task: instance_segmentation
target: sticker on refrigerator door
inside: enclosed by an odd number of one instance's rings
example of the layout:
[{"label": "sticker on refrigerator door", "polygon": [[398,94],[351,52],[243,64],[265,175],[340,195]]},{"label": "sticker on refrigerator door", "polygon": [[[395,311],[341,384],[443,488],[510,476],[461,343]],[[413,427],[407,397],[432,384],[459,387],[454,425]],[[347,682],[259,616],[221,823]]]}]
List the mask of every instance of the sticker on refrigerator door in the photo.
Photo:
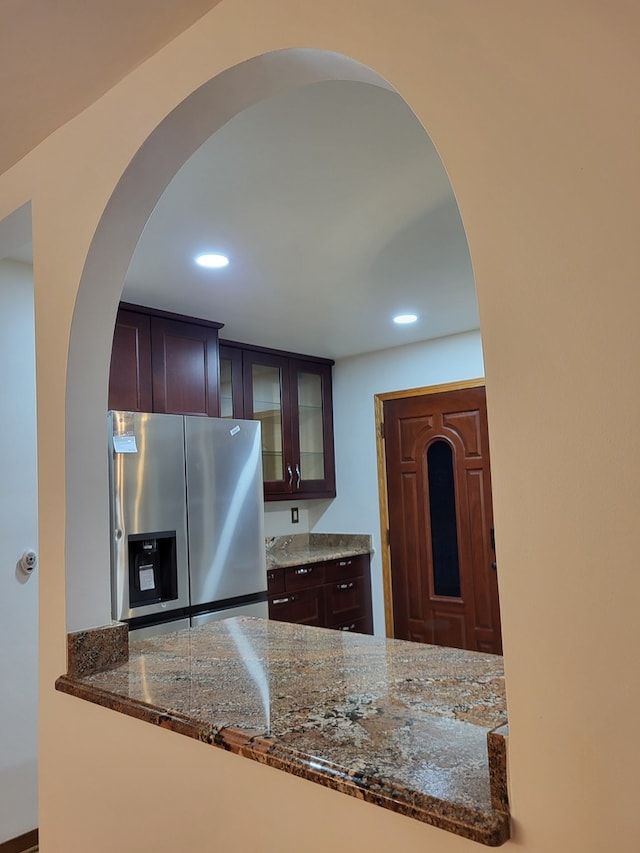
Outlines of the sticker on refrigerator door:
[{"label": "sticker on refrigerator door", "polygon": [[125,435],[113,436],[113,445],[115,453],[137,453],[136,437],[132,434],[127,434]]},{"label": "sticker on refrigerator door", "polygon": [[147,591],[155,589],[155,577],[153,565],[145,565],[140,567],[138,572],[140,589],[142,591]]},{"label": "sticker on refrigerator door", "polygon": [[229,432],[231,436],[234,436],[241,431],[239,430],[241,429],[239,425],[235,425]]}]

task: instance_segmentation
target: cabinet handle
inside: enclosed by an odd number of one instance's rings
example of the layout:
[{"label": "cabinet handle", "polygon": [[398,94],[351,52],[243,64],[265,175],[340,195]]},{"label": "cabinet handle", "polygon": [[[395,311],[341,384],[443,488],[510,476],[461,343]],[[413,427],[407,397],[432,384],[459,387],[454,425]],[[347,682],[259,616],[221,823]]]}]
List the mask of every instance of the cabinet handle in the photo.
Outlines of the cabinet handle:
[{"label": "cabinet handle", "polygon": [[306,575],[312,573],[313,569],[313,568],[309,567],[305,567],[303,568],[299,568],[295,570],[295,574],[298,575]]},{"label": "cabinet handle", "polygon": [[338,584],[337,583],[336,588],[340,590],[352,589],[353,588],[355,584],[352,582],[349,583],[344,583]]},{"label": "cabinet handle", "polygon": [[287,466],[288,480],[288,486],[290,487],[292,486],[293,478],[293,472],[292,467],[288,462]]},{"label": "cabinet handle", "polygon": [[341,567],[343,567],[350,566],[352,562],[351,560],[346,560],[342,561],[339,561],[338,565]]},{"label": "cabinet handle", "polygon": [[295,596],[291,596],[287,597],[278,599],[275,599],[270,602],[274,605],[282,604],[295,601]]},{"label": "cabinet handle", "polygon": [[299,463],[296,463],[295,468],[297,481],[296,479],[296,489],[300,489],[301,479],[301,474],[300,467]]},{"label": "cabinet handle", "polygon": [[355,623],[348,626],[341,626],[338,630],[345,631],[354,631],[356,626],[355,627]]}]

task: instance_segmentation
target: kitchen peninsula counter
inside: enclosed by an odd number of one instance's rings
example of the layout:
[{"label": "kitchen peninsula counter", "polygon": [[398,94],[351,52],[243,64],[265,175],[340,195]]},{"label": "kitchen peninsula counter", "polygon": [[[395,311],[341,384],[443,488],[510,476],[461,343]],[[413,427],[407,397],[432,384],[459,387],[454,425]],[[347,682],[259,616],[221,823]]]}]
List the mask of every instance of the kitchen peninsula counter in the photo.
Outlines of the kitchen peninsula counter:
[{"label": "kitchen peninsula counter", "polygon": [[235,618],[150,639],[131,642],[127,652],[126,626],[117,625],[69,636],[69,671],[55,682],[58,690],[169,729],[491,846],[501,845],[510,835],[506,790],[505,701],[502,657],[258,619]]}]

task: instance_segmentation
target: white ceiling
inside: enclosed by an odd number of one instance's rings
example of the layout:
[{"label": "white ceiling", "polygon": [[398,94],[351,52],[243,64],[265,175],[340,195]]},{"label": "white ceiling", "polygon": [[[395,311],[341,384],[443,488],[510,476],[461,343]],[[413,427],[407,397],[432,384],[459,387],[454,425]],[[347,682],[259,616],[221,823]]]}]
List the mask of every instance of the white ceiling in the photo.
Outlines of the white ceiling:
[{"label": "white ceiling", "polygon": [[[167,189],[150,218],[137,247],[124,285],[123,300],[224,322],[223,338],[333,358],[337,358],[479,328],[474,284],[466,240],[452,190],[440,160],[421,125],[399,95],[369,84],[336,81],[314,84],[262,102],[242,112],[215,133],[186,163]],[[193,257],[201,251],[219,251],[231,257],[229,266],[221,270],[204,270],[193,264]],[[420,319],[414,326],[397,327],[390,319],[397,312],[416,312]]]}]

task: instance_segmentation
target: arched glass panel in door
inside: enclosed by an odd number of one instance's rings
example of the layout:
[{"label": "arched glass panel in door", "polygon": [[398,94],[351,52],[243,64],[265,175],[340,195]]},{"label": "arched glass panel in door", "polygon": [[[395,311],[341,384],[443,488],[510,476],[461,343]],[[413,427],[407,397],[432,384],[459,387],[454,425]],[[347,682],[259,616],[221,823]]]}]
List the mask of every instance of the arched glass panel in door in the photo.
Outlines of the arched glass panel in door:
[{"label": "arched glass panel in door", "polygon": [[453,451],[450,444],[443,440],[437,440],[431,444],[427,451],[427,465],[428,481],[434,592],[435,596],[460,597],[460,573],[458,547],[458,532],[456,504]]}]

